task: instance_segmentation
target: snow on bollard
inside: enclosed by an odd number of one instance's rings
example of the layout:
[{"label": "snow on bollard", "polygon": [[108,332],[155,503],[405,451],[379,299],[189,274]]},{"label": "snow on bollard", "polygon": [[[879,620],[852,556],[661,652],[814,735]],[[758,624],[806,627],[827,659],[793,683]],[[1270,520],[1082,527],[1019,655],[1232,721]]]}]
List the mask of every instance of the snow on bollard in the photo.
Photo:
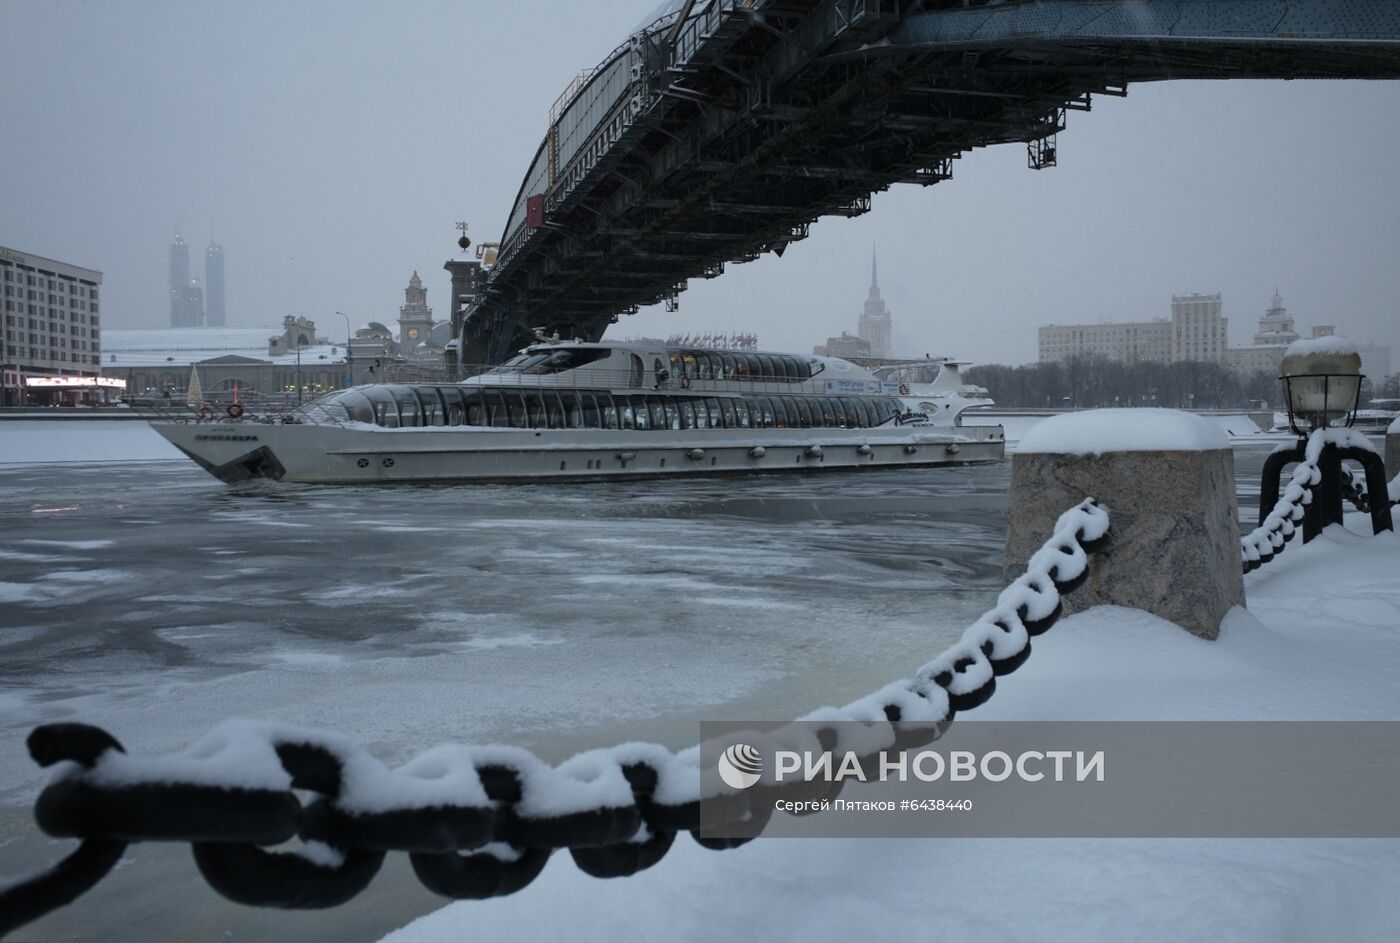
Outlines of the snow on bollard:
[{"label": "snow on bollard", "polygon": [[1066,614],[1105,604],[1142,609],[1178,624],[1199,637],[1215,639],[1226,611],[1244,603],[1233,459],[1228,440],[1218,426],[1186,412],[1164,409],[1110,409],[1054,416],[1037,425],[1022,441],[1013,458],[1010,512],[1005,560],[1007,578],[1018,573],[1050,534],[1060,510],[1090,495],[1110,510],[1115,525],[1083,588],[1064,598]]}]

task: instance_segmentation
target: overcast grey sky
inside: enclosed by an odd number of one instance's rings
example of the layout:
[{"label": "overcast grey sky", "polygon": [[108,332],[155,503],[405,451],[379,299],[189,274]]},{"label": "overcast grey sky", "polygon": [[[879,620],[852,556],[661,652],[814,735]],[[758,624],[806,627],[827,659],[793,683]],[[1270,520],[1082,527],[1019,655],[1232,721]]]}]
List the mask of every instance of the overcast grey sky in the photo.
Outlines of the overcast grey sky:
[{"label": "overcast grey sky", "polygon": [[[514,194],[545,128],[548,106],[577,71],[596,65],[656,2],[405,0],[399,3],[242,0],[0,0],[0,129],[0,244],[104,270],[107,328],[167,325],[167,245],[177,228],[189,243],[196,274],[210,235],[225,246],[230,324],[272,327],[287,313],[305,314],[332,338],[345,332],[338,309],[357,322],[394,319],[410,272],[422,273],[438,318],[447,317],[445,260],[456,253],[454,221],[467,218],[476,241],[498,238]],[[1234,342],[1247,340],[1276,285],[1302,326],[1332,322],[1355,340],[1400,345],[1400,83],[1231,82],[1134,85],[1125,100],[1096,99],[1091,114],[1071,113],[1056,169],[1032,173],[1017,145],[973,153],[956,163],[954,179],[931,188],[900,187],[876,197],[873,212],[855,220],[823,219],[782,257],[731,267],[722,279],[692,281],[678,312],[644,311],[611,329],[616,336],[753,329],[767,348],[801,350],[855,324],[867,286],[871,246],[879,243],[881,286],[894,314],[896,339],[907,351],[1013,363],[1035,359],[1035,327],[1050,322],[1142,319],[1167,315],[1172,293],[1222,291]]]}]

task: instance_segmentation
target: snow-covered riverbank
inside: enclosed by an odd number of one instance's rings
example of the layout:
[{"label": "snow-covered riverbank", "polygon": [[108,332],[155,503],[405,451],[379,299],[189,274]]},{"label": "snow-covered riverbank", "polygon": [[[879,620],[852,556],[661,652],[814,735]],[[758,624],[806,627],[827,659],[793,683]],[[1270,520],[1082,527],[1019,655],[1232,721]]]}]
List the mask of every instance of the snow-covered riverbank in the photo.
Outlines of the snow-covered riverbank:
[{"label": "snow-covered riverbank", "polygon": [[[599,940],[753,938],[831,940],[945,937],[980,941],[1093,940],[1369,941],[1392,938],[1400,919],[1400,840],[1203,840],[759,840],[736,850],[712,853],[682,835],[662,863],[629,879],[590,879],[559,853],[534,884],[510,898],[451,905],[385,938],[385,943],[436,943],[466,938]],[[967,716],[974,719],[1269,720],[1397,720],[1400,708],[1400,541],[1393,533],[1374,538],[1334,528],[1309,545],[1295,548],[1246,579],[1250,610],[1234,610],[1216,642],[1205,642],[1140,611],[1102,608],[1067,619],[1036,643],[1033,659],[1000,687],[992,701]],[[1360,533],[1365,521],[1357,516],[1347,524]]]}]

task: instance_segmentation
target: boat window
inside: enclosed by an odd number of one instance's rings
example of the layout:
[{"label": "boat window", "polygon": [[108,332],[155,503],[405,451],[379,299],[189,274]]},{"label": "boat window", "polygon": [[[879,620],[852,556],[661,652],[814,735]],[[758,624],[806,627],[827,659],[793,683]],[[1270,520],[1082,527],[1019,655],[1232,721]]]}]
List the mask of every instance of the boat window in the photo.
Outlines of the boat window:
[{"label": "boat window", "polygon": [[697,403],[687,399],[683,399],[676,405],[680,411],[680,427],[684,430],[702,430],[710,425],[706,419],[706,411],[704,411],[704,399]]},{"label": "boat window", "polygon": [[564,348],[547,350],[530,350],[489,371],[491,373],[521,373],[539,375],[558,373],[577,368],[609,356],[612,351],[604,348]]},{"label": "boat window", "polygon": [[810,428],[814,425],[811,404],[807,397],[800,396],[788,397],[790,406],[796,409],[797,415],[797,428]]},{"label": "boat window", "polygon": [[618,411],[611,395],[606,393],[595,394],[598,401],[601,420],[601,427],[607,429],[619,429]]},{"label": "boat window", "polygon": [[513,373],[520,372],[532,365],[542,362],[548,355],[544,353],[528,352],[519,355],[491,369],[487,373]]},{"label": "boat window", "polygon": [[751,424],[753,428],[771,428],[776,425],[776,418],[770,397],[755,397],[747,401],[751,411]]},{"label": "boat window", "polygon": [[600,414],[594,394],[587,392],[580,392],[576,393],[578,399],[580,412],[579,416],[582,427],[594,429],[600,428]]},{"label": "boat window", "polygon": [[733,354],[726,352],[722,352],[720,356],[722,367],[723,378],[727,380],[735,378],[736,368],[736,360]]},{"label": "boat window", "polygon": [[877,424],[884,424],[901,413],[895,398],[882,396],[872,400],[877,416]]},{"label": "boat window", "polygon": [[[383,398],[386,402],[383,411],[384,421],[379,424],[393,427],[416,425],[415,417],[411,411],[406,415],[404,408],[406,404],[396,395],[398,388],[386,385],[374,389],[377,394],[376,400]],[[376,409],[377,419],[380,414],[380,410]],[[413,405],[409,404],[412,410]]]},{"label": "boat window", "polygon": [[879,417],[874,398],[862,397],[857,402],[862,411],[863,419],[863,425],[866,427],[873,427],[879,425]]},{"label": "boat window", "polygon": [[506,408],[506,415],[502,425],[514,428],[521,428],[526,427],[527,419],[525,400],[519,391],[510,391],[502,390],[501,395]]},{"label": "boat window", "polygon": [[630,355],[630,363],[629,386],[632,388],[642,388],[644,377],[644,364],[641,357],[635,353]]},{"label": "boat window", "polygon": [[827,397],[823,399],[824,413],[827,418],[826,424],[839,428],[847,428],[847,423],[843,404],[838,397]]},{"label": "boat window", "polygon": [[445,409],[444,414],[444,424],[451,426],[462,425],[464,421],[463,417],[464,413],[461,396],[462,392],[460,388],[455,386],[440,387],[438,391],[443,401]]},{"label": "boat window", "polygon": [[770,382],[775,375],[772,358],[767,355],[756,355],[759,367],[755,379],[766,382]]},{"label": "boat window", "polygon": [[463,424],[473,426],[484,426],[488,424],[488,417],[481,390],[470,390],[462,389],[460,393],[464,406]]},{"label": "boat window", "polygon": [[579,428],[583,426],[582,415],[582,406],[577,392],[565,390],[560,393],[562,405],[564,411],[563,422],[563,428]]},{"label": "boat window", "polygon": [[735,423],[735,427],[740,428],[749,428],[751,424],[750,407],[749,401],[745,399],[738,399],[726,402],[732,402],[732,406],[734,410]]},{"label": "boat window", "polygon": [[[718,398],[706,398],[703,402],[703,409],[708,413],[709,425],[712,428],[720,428],[725,426],[724,420],[721,411],[720,402]],[[699,402],[697,402],[697,411],[702,408]]]},{"label": "boat window", "polygon": [[788,428],[801,428],[803,424],[797,408],[796,397],[784,396],[774,396],[775,407],[786,410]]},{"label": "boat window", "polygon": [[393,395],[386,386],[371,386],[363,392],[374,406],[374,424],[394,428],[399,428],[399,404],[393,399]]},{"label": "boat window", "polygon": [[852,398],[848,397],[842,397],[837,400],[838,407],[844,414],[845,420],[845,425],[850,428],[854,428],[863,425],[860,413]]},{"label": "boat window", "polygon": [[417,401],[419,415],[421,424],[425,426],[442,425],[442,417],[443,411],[441,401],[434,387],[414,387],[409,389]]},{"label": "boat window", "polygon": [[870,401],[867,397],[859,397],[851,400],[851,405],[855,411],[855,425],[861,428],[869,428],[874,424]]},{"label": "boat window", "polygon": [[617,401],[617,414],[622,422],[623,430],[651,430],[651,414],[647,412],[647,400],[642,396],[618,396]]},{"label": "boat window", "polygon": [[661,428],[665,429],[676,430],[680,428],[680,421],[679,412],[674,400],[664,399],[661,402],[661,406],[664,412],[664,422]]},{"label": "boat window", "polygon": [[787,428],[795,426],[795,415],[790,415],[787,408],[785,397],[779,396],[770,397],[774,416],[774,426],[778,428]]},{"label": "boat window", "polygon": [[764,427],[787,428],[787,417],[780,401],[772,397],[764,397],[760,403],[764,412]]},{"label": "boat window", "polygon": [[482,425],[494,427],[506,425],[504,417],[505,410],[504,401],[499,390],[493,389],[482,389],[479,394],[483,405]]},{"label": "boat window", "polygon": [[711,363],[707,353],[703,351],[697,351],[695,355],[696,363],[696,378],[700,380],[708,380],[712,378],[712,372]]},{"label": "boat window", "polygon": [[812,362],[808,360],[796,360],[795,363],[797,377],[803,380],[809,379],[814,375],[813,372]]},{"label": "boat window", "polygon": [[[835,407],[830,397],[818,397],[813,401],[820,410],[821,416],[819,423],[822,427],[833,428],[844,426],[844,421],[838,422]],[[817,416],[814,412],[814,421]]]},{"label": "boat window", "polygon": [[422,405],[412,387],[394,385],[391,389],[393,394],[399,405],[401,426],[412,427],[424,425],[423,419]]},{"label": "boat window", "polygon": [[787,358],[775,355],[770,358],[772,365],[772,375],[774,380],[779,381],[786,381],[788,377],[787,366]]},{"label": "boat window", "polygon": [[544,395],[540,390],[521,391],[524,400],[526,409],[526,422],[529,428],[544,428],[546,424],[546,411]]},{"label": "boat window", "polygon": [[735,367],[731,378],[737,381],[745,381],[751,379],[756,367],[756,363],[752,355],[739,353],[735,355]]},{"label": "boat window", "polygon": [[677,375],[678,380],[682,377],[696,378],[697,373],[697,363],[694,351],[682,350],[673,355],[673,370]]},{"label": "boat window", "polygon": [[341,403],[345,405],[351,419],[357,422],[372,423],[376,421],[373,407],[369,399],[362,392],[351,390],[341,394],[338,398]]},{"label": "boat window", "polygon": [[737,423],[734,400],[729,399],[710,400],[709,405],[712,421],[715,422],[715,416],[719,416],[719,425],[724,428],[737,428]]}]

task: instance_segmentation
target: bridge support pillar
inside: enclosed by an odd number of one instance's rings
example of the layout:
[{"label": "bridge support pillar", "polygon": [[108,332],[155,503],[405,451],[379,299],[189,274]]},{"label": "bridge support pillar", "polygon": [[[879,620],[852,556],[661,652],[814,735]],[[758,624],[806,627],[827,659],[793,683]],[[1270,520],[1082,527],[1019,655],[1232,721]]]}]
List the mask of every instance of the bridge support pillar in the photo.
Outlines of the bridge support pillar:
[{"label": "bridge support pillar", "polygon": [[[450,303],[450,313],[453,339],[462,338],[466,307],[477,298],[477,286],[482,273],[481,262],[462,259],[451,259],[444,264],[444,269],[451,274]],[[462,355],[460,359],[450,350],[448,354],[448,366],[455,376],[459,365],[466,363],[484,363],[483,359],[472,360],[467,354],[465,340],[462,345]]]},{"label": "bridge support pillar", "polygon": [[1046,419],[1026,436],[1013,459],[1010,511],[1004,569],[1010,577],[1023,571],[1028,559],[1050,535],[1060,510],[1092,495],[1110,510],[1114,527],[1083,588],[1063,598],[1067,614],[1105,604],[1145,610],[1180,625],[1199,637],[1213,640],[1228,609],[1245,604],[1232,451],[1218,426],[1186,413],[1156,409],[1115,409],[1069,414]]}]

